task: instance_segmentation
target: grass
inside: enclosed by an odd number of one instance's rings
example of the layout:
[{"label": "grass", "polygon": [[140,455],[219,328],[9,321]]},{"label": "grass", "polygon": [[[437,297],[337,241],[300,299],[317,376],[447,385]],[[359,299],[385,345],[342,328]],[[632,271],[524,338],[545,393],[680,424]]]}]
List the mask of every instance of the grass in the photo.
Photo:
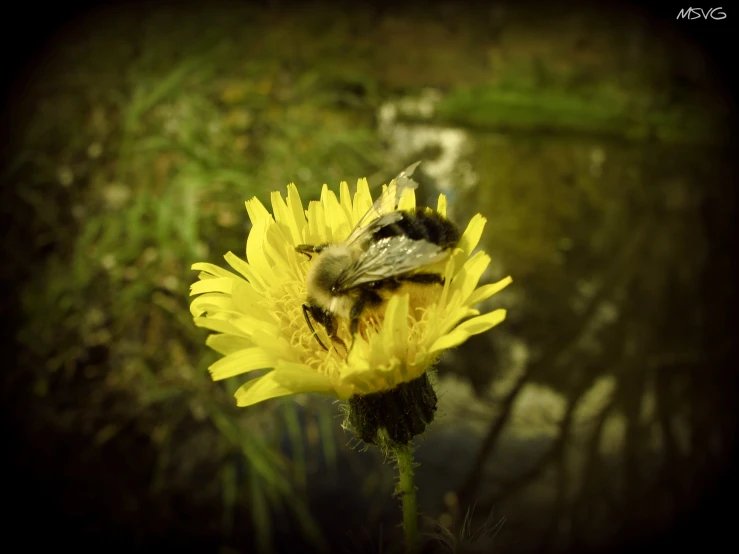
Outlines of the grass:
[{"label": "grass", "polygon": [[605,93],[593,98],[582,98],[567,92],[504,90],[479,87],[459,90],[443,99],[438,108],[438,118],[442,123],[481,130],[506,131],[527,134],[540,134],[548,132],[568,133],[591,137],[601,136],[631,141],[655,140],[664,144],[702,144],[720,143],[727,133],[726,120],[712,109],[693,107],[653,109],[647,102],[632,98],[609,98]]}]

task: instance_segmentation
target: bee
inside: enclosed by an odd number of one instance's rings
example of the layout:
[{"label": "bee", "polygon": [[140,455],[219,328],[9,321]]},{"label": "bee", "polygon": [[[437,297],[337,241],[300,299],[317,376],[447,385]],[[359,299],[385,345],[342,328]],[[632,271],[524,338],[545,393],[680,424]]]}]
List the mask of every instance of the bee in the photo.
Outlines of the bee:
[{"label": "bee", "polygon": [[362,314],[369,308],[380,306],[387,298],[387,294],[396,290],[404,283],[427,285],[444,284],[444,279],[440,274],[428,271],[429,267],[447,258],[459,242],[461,235],[457,226],[436,211],[429,208],[420,207],[410,210],[396,210],[398,202],[406,189],[415,189],[419,185],[410,177],[420,162],[416,162],[400,173],[391,183],[370,209],[366,211],[344,242],[315,245],[303,244],[296,246],[297,251],[314,260],[308,272],[306,282],[307,298],[302,307],[306,323],[323,350],[329,350],[318,336],[310,319],[322,325],[331,341],[343,347],[348,355],[351,350],[338,335],[338,319],[348,320],[353,347]]}]

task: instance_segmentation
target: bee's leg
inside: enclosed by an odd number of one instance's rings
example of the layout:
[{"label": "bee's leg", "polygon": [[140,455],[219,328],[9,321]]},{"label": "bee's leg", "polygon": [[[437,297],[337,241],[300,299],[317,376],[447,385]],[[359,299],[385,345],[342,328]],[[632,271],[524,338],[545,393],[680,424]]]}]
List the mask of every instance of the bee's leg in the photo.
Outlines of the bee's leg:
[{"label": "bee's leg", "polygon": [[419,284],[444,284],[445,280],[441,275],[433,273],[419,273],[400,277],[395,278],[399,281],[414,283]]},{"label": "bee's leg", "polygon": [[[333,314],[316,306],[304,305],[303,310],[306,317],[306,321],[309,321],[308,314],[309,314],[319,323],[323,326],[332,342],[338,344],[347,350],[346,344],[344,342],[337,334],[338,326],[337,320]],[[328,351],[329,350],[318,337],[310,323],[308,324],[321,347]]]},{"label": "bee's leg", "polygon": [[337,335],[338,323],[336,317],[332,314],[330,312],[324,311],[324,318],[323,322],[326,330],[329,337],[333,342],[342,346],[344,350],[348,352],[345,342]]},{"label": "bee's leg", "polygon": [[317,254],[324,250],[329,244],[314,245],[306,244],[302,244],[297,246],[296,247],[296,251],[307,256],[309,260],[312,259],[312,254]]},{"label": "bee's leg", "polygon": [[354,345],[356,334],[357,333],[361,315],[366,307],[375,306],[382,304],[382,298],[376,291],[369,289],[363,289],[361,294],[356,302],[353,306],[350,313],[350,332],[352,339],[351,345],[347,353],[347,358]]},{"label": "bee's leg", "polygon": [[[328,349],[323,343],[318,336],[311,322],[309,314],[313,314],[314,311],[310,305],[304,304],[302,307],[305,320],[314,337],[323,349],[328,351]],[[320,318],[315,318],[318,320]]]}]

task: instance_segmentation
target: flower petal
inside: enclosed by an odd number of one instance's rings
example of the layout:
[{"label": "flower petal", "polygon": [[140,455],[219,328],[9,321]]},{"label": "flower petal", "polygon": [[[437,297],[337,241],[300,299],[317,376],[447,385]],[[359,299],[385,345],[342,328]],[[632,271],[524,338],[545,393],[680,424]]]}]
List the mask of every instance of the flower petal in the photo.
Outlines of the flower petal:
[{"label": "flower petal", "polygon": [[413,210],[416,206],[416,200],[415,193],[414,189],[406,188],[403,192],[398,204],[397,210]]},{"label": "flower petal", "polygon": [[226,329],[216,327],[212,327],[207,324],[199,325],[217,331],[230,333],[246,337],[251,339],[254,332],[258,329],[268,329],[274,332],[279,332],[276,326],[231,308],[232,309],[220,309],[210,312],[207,317],[203,315],[195,320],[213,321],[227,322],[230,326]]},{"label": "flower petal", "polygon": [[233,300],[231,296],[223,293],[206,293],[194,299],[191,303],[190,310],[193,317],[198,317],[207,312],[229,310],[233,309]]},{"label": "flower petal", "polygon": [[467,303],[472,306],[491,297],[512,283],[512,278],[509,276],[495,283],[485,285],[476,289],[467,299]]},{"label": "flower petal", "polygon": [[487,220],[481,214],[476,214],[470,221],[460,240],[458,246],[464,253],[468,257],[478,244],[485,226]]},{"label": "flower petal", "polygon": [[249,334],[244,332],[241,328],[236,326],[230,321],[213,317],[206,317],[202,316],[194,319],[194,324],[199,327],[208,329],[216,332],[240,336],[248,338]]},{"label": "flower petal", "polygon": [[265,300],[249,282],[242,280],[238,280],[233,283],[232,294],[234,308],[242,313],[247,314],[261,321],[275,324],[279,321],[277,317],[264,306]]},{"label": "flower petal", "polygon": [[405,359],[405,353],[408,347],[408,338],[409,326],[408,322],[409,294],[393,295],[389,301],[385,313],[382,332],[379,337],[385,344],[385,357],[391,356],[395,356],[401,359]]},{"label": "flower petal", "polygon": [[429,350],[432,353],[458,346],[467,340],[470,336],[482,333],[499,324],[506,318],[506,309],[499,309],[494,311],[471,319],[462,323],[452,331],[436,340]]},{"label": "flower petal", "polygon": [[267,282],[272,282],[273,273],[269,262],[265,254],[264,248],[264,244],[268,227],[272,223],[271,219],[263,218],[254,224],[248,236],[246,248],[247,261],[250,265],[260,277],[262,279]]},{"label": "flower petal", "polygon": [[[272,325],[249,315],[243,313],[235,312],[230,313],[224,312],[224,319],[227,319],[235,328],[239,330],[241,335],[249,338],[253,341],[253,335],[257,330],[264,329],[268,329],[274,333],[279,333],[279,330],[276,325]],[[215,317],[217,317],[221,314],[216,314]]]},{"label": "flower petal", "polygon": [[320,202],[314,201],[310,201],[307,212],[308,225],[304,230],[304,242],[308,244],[320,244],[328,242],[328,231],[323,206]]},{"label": "flower petal", "polygon": [[344,390],[350,390],[354,393],[363,394],[369,394],[392,389],[399,383],[408,379],[401,379],[401,365],[404,366],[399,360],[395,360],[395,363],[387,367],[383,368],[372,367],[359,370],[346,375],[342,375],[342,385]]},{"label": "flower petal", "polygon": [[446,261],[443,272],[444,280],[443,287],[436,306],[443,310],[445,306],[447,306],[449,302],[450,289],[452,280],[454,276],[455,264],[456,256],[450,255]]},{"label": "flower petal", "polygon": [[293,216],[298,232],[299,240],[302,240],[303,230],[307,223],[301,199],[297,187],[292,183],[288,186],[287,199],[287,205]]},{"label": "flower petal", "polygon": [[350,223],[350,227],[353,227],[353,216],[352,203],[351,196],[348,184],[345,180],[340,183],[340,204],[343,210],[348,222]]},{"label": "flower petal", "polygon": [[393,184],[393,189],[392,193],[388,194],[389,185],[382,185],[382,191],[380,197],[382,201],[380,209],[382,213],[386,213],[392,211],[396,208],[397,185]]},{"label": "flower petal", "polygon": [[219,277],[195,282],[190,287],[190,296],[197,294],[216,292],[218,292],[230,294],[231,292],[234,279],[230,277]]},{"label": "flower petal", "polygon": [[289,239],[278,223],[270,226],[267,230],[263,244],[264,253],[269,261],[272,270],[275,276],[288,274],[291,267],[291,262],[296,260],[294,246],[291,239]]},{"label": "flower petal", "polygon": [[260,290],[264,290],[266,288],[264,282],[250,264],[249,264],[231,252],[230,251],[223,256],[226,261],[231,267],[237,271],[253,286]]},{"label": "flower petal", "polygon": [[462,268],[458,271],[453,280],[450,292],[456,291],[460,291],[460,302],[466,302],[468,298],[473,292],[478,283],[480,278],[491,261],[490,257],[485,253],[480,251],[466,261]]},{"label": "flower petal", "polygon": [[267,210],[257,197],[253,197],[253,198],[245,202],[247,212],[251,222],[253,226],[259,221],[265,218],[270,218],[271,216]]},{"label": "flower petal", "polygon": [[438,199],[437,206],[437,212],[441,215],[445,217],[446,217],[447,211],[447,199],[445,195],[444,194],[440,194]]},{"label": "flower petal", "polygon": [[[427,335],[425,341],[425,346],[433,345],[438,338],[442,337],[453,330],[461,321],[467,318],[480,315],[479,310],[473,309],[465,305],[449,308],[442,316],[437,316],[437,320],[434,324],[432,330]],[[455,299],[458,297],[455,294]],[[450,306],[454,306],[452,303]]]},{"label": "flower petal", "polygon": [[263,376],[253,380],[243,385],[235,392],[238,407],[246,407],[273,398],[306,392],[320,392],[329,393],[333,392],[330,379],[325,375],[319,373],[304,364],[289,363],[279,362],[274,370]]},{"label": "flower petal", "polygon": [[291,361],[294,357],[293,349],[288,341],[284,338],[279,336],[280,330],[277,325],[269,325],[254,329],[251,338],[254,342],[266,351],[273,352],[280,355],[282,360]]},{"label": "flower petal", "polygon": [[330,230],[329,242],[337,242],[344,239],[349,233],[351,229],[349,222],[346,218],[339,202],[334,192],[328,189],[327,185],[324,184],[321,194],[321,202],[324,208],[324,212],[326,219],[326,223]]},{"label": "flower petal", "polygon": [[271,200],[275,221],[283,232],[286,243],[290,243],[290,247],[301,243],[302,237],[292,212],[278,190],[271,193]]},{"label": "flower petal", "polygon": [[226,356],[253,346],[252,341],[244,337],[227,334],[211,334],[206,340],[206,345],[222,355]]},{"label": "flower petal", "polygon": [[192,270],[200,270],[201,272],[198,276],[199,279],[211,279],[215,277],[225,277],[232,278],[237,276],[229,271],[213,264],[207,263],[194,263],[191,267]]},{"label": "flower petal", "polygon": [[209,368],[212,378],[215,381],[236,376],[254,370],[269,368],[274,366],[276,361],[275,357],[270,353],[259,347],[250,347],[228,355],[214,363]]},{"label": "flower petal", "polygon": [[357,224],[364,214],[369,211],[373,204],[372,198],[366,178],[360,178],[357,183],[357,189],[354,197],[353,210],[353,217],[352,226]]}]

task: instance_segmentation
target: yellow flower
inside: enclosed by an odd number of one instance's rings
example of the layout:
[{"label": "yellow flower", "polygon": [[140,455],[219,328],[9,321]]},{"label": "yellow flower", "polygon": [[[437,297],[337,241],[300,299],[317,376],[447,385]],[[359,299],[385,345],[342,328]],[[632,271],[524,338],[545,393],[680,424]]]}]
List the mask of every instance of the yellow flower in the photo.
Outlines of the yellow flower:
[{"label": "yellow flower", "polygon": [[[486,331],[504,320],[506,312],[502,308],[482,315],[473,306],[495,294],[511,282],[510,276],[494,284],[476,287],[491,258],[483,252],[472,254],[481,236],[486,220],[478,213],[469,223],[456,250],[439,268],[445,278],[444,285],[406,286],[393,295],[385,305],[366,314],[348,358],[343,350],[332,347],[327,352],[319,345],[305,321],[302,309],[306,299],[306,277],[311,261],[294,249],[299,244],[317,244],[342,241],[373,203],[366,179],[360,179],[353,200],[346,182],[341,182],[339,198],[324,184],[320,201],[314,201],[304,210],[297,188],[291,183],[287,189],[287,201],[278,191],[271,194],[272,215],[256,197],[245,203],[252,226],[246,245],[246,262],[229,251],[224,258],[237,274],[212,264],[196,262],[191,269],[200,270],[199,281],[191,285],[191,295],[200,295],[190,303],[195,324],[217,332],[207,338],[207,344],[224,356],[209,368],[215,381],[262,369],[273,370],[240,386],[235,395],[239,406],[247,406],[272,398],[307,392],[327,393],[344,400],[363,395],[391,390],[399,384],[415,380],[432,367],[444,350],[460,345],[472,335]],[[407,188],[399,201],[397,209],[405,210],[415,207],[415,193]],[[446,197],[440,194],[436,211],[446,216]],[[340,322],[339,333],[350,344],[347,322]]]}]

